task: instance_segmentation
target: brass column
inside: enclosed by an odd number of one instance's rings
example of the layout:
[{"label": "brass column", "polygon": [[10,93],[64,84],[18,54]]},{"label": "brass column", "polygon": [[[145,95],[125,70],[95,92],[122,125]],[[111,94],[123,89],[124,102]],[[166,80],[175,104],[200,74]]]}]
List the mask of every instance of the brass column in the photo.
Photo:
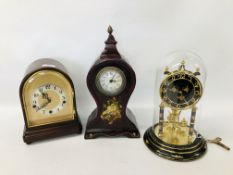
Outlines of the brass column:
[{"label": "brass column", "polygon": [[162,136],[163,132],[163,128],[164,118],[164,105],[162,102],[160,105],[159,121],[159,136]]},{"label": "brass column", "polygon": [[192,109],[190,123],[189,133],[189,137],[192,137],[194,131],[194,127],[196,114],[197,107],[194,106]]}]

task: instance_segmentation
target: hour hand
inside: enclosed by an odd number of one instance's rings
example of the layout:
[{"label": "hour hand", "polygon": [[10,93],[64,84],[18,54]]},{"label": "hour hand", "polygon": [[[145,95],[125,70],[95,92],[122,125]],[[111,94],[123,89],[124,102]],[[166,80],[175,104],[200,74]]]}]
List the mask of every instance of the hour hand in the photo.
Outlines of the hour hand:
[{"label": "hour hand", "polygon": [[175,88],[177,87],[174,87],[170,90],[174,93],[177,93],[179,91]]},{"label": "hour hand", "polygon": [[40,90],[41,94],[42,94],[42,98],[45,99],[47,99],[47,101],[51,102],[51,100],[48,96],[48,93],[43,92],[43,90]]},{"label": "hour hand", "polygon": [[187,93],[189,92],[189,87],[188,86],[184,88],[183,91]]},{"label": "hour hand", "polygon": [[48,93],[46,93],[42,92],[42,97],[43,99],[47,99],[48,101],[49,96],[48,98]]},{"label": "hour hand", "polygon": [[37,108],[36,111],[38,111],[46,107],[51,101],[51,99],[48,100],[50,101],[48,101]]},{"label": "hour hand", "polygon": [[41,94],[43,99],[47,99],[48,94],[44,92],[43,93],[43,89],[39,89],[39,91]]}]

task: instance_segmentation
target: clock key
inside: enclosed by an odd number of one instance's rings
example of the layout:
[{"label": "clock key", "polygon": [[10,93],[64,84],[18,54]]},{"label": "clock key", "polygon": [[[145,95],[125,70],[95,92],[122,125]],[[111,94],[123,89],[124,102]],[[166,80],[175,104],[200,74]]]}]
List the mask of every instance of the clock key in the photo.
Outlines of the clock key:
[{"label": "clock key", "polygon": [[209,139],[206,141],[209,143],[213,143],[218,145],[222,147],[227,150],[230,150],[230,147],[227,146],[221,142],[223,140],[219,137],[215,137],[217,138],[211,140]]}]

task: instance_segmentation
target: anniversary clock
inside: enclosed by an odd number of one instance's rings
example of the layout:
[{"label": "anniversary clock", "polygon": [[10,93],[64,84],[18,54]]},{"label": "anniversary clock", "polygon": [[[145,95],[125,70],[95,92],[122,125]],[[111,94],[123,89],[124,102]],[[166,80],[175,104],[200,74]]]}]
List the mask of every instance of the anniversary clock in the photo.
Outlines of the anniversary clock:
[{"label": "anniversary clock", "polygon": [[90,115],[87,123],[85,135],[85,139],[91,139],[102,136],[110,137],[111,136],[125,136],[131,138],[137,138],[141,136],[136,126],[136,121],[134,116],[132,112],[127,108],[127,104],[130,97],[135,87],[136,82],[136,78],[135,73],[132,68],[121,56],[117,50],[115,38],[112,34],[112,29],[110,25],[108,29],[109,36],[105,43],[106,44],[105,48],[100,57],[94,64],[91,68],[87,76],[87,85],[90,92],[95,100],[97,107]]},{"label": "anniversary clock", "polygon": [[201,134],[194,129],[198,102],[201,98],[203,94],[203,86],[205,79],[205,69],[199,57],[191,52],[175,52],[168,57],[172,57],[171,61],[168,64],[158,76],[159,93],[161,101],[160,100],[159,122],[147,130],[144,135],[145,144],[155,153],[160,156],[168,159],[180,161],[187,161],[196,159],[202,156],[206,152],[207,146],[206,141]]},{"label": "anniversary clock", "polygon": [[76,108],[75,96],[75,92],[73,84],[71,78],[69,77],[65,68],[61,63],[55,60],[51,59],[39,59],[31,64],[26,71],[25,77],[22,81],[20,87],[20,97],[24,118],[25,123],[25,127],[23,137],[23,139],[27,144],[40,140],[60,136],[68,134],[77,133],[81,133],[82,127],[78,115]]}]

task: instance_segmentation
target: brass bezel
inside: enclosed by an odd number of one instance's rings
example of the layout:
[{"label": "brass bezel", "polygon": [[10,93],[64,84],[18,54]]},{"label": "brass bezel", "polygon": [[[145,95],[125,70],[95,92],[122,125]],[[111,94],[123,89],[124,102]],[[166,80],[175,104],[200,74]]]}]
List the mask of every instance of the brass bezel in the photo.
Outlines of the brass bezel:
[{"label": "brass bezel", "polygon": [[[126,78],[124,73],[120,68],[112,66],[108,66],[103,68],[97,73],[95,80],[95,83],[98,90],[103,94],[109,96],[114,96],[118,95],[125,89],[126,85]],[[121,75],[122,79],[122,84],[120,88],[117,92],[113,93],[105,91],[100,84],[99,80],[101,75],[102,75],[102,73],[107,71],[109,70],[113,70],[117,72]]]},{"label": "brass bezel", "polygon": [[[191,108],[197,104],[197,103],[201,98],[203,94],[203,87],[200,81],[191,71],[185,70],[176,70],[172,72],[162,81],[162,83],[160,85],[160,97],[163,102],[165,106],[172,108],[170,109],[182,110]],[[186,75],[186,74],[190,76],[196,80],[198,84],[198,85],[200,88],[200,96],[196,101],[191,104],[184,107],[175,107],[163,100],[162,95],[162,90],[163,92],[162,88],[163,84],[165,84],[166,81],[172,77],[176,75],[178,75],[178,74],[182,75]],[[181,78],[179,79],[183,79],[187,80],[185,78]],[[174,81],[177,80],[176,78]]]},{"label": "brass bezel", "polygon": [[[71,85],[70,83],[65,76],[61,73],[55,70],[39,70],[28,77],[26,81],[24,83],[22,90],[22,97],[23,105],[25,113],[26,123],[28,128],[32,128],[51,124],[59,123],[67,121],[71,121],[74,120],[75,116],[75,111],[73,99],[74,97],[74,90]],[[31,96],[35,89],[39,87],[44,84],[49,84],[47,83],[57,85],[62,88],[65,92],[67,97],[67,101],[66,105],[63,110],[55,114],[53,114],[52,118],[50,115],[45,118],[41,120],[38,119],[39,117],[46,117],[43,115],[35,112],[32,108],[31,100]],[[34,84],[30,84],[28,83],[33,83],[34,80]],[[32,121],[33,118],[35,121]],[[37,119],[39,120],[37,122],[36,119]]]}]

